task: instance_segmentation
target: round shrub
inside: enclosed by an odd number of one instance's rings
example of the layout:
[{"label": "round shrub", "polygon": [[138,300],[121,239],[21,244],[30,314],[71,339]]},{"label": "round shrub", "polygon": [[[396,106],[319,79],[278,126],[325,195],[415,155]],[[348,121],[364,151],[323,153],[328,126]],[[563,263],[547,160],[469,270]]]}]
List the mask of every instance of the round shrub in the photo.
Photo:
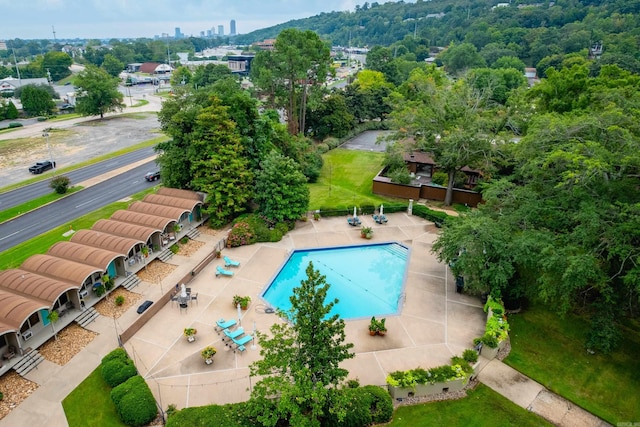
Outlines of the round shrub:
[{"label": "round shrub", "polygon": [[130,378],[125,382],[114,388],[111,393],[111,398],[116,406],[119,415],[123,423],[132,426],[140,426],[145,425],[154,420],[157,414],[157,407],[153,396],[148,386],[142,377],[137,375]]},{"label": "round shrub", "polygon": [[174,254],[177,254],[179,251],[179,246],[176,244],[173,245],[169,247],[170,251]]},{"label": "round shrub", "polygon": [[115,299],[115,303],[117,306],[121,306],[123,305],[125,301],[125,297],[122,295],[118,295]]},{"label": "round shrub", "polygon": [[103,364],[102,365],[101,373],[106,383],[111,387],[115,387],[123,383],[138,373],[135,366],[131,360],[124,362],[120,360],[113,360]]},{"label": "round shrub", "polygon": [[0,392],[0,401],[4,400],[3,399],[3,394],[4,393]]},{"label": "round shrub", "polygon": [[431,182],[434,184],[438,185],[443,186],[448,182],[448,174],[444,172],[435,172],[432,176]]},{"label": "round shrub", "polygon": [[130,359],[129,358],[126,352],[123,348],[116,348],[102,358],[101,363],[103,364],[109,361],[114,360],[119,360],[125,362]]},{"label": "round shrub", "polygon": [[14,128],[23,127],[23,123],[17,122],[10,122],[8,126],[9,129]]},{"label": "round shrub", "polygon": [[369,385],[361,388],[369,397],[369,408],[373,423],[385,423],[391,420],[393,413],[393,402],[389,393],[381,387]]},{"label": "round shrub", "polygon": [[463,353],[462,357],[467,362],[472,364],[477,362],[478,358],[478,354],[475,350],[471,349],[466,349]]}]

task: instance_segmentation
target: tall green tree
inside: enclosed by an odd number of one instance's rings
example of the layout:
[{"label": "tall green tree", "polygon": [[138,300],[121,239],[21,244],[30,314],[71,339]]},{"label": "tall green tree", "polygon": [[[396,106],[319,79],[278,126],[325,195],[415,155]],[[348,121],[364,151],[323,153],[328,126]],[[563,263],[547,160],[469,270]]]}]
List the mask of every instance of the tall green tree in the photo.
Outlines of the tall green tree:
[{"label": "tall green tree", "polygon": [[324,276],[309,263],[306,269],[307,279],[302,281],[299,287],[293,289],[293,295],[289,298],[293,306],[288,313],[278,312],[285,322],[274,324],[270,329],[270,335],[257,332],[262,359],[250,364],[251,375],[261,378],[253,388],[250,403],[251,411],[261,425],[268,426],[286,425],[303,426],[320,426],[323,418],[329,413],[336,414],[342,419],[347,410],[338,388],[349,372],[339,366],[341,362],[355,356],[351,351],[353,344],[345,342],[345,323],[337,316],[329,313],[338,300],[325,303],[329,287]]},{"label": "tall green tree", "polygon": [[52,81],[58,81],[72,74],[70,68],[72,64],[72,59],[66,52],[58,52],[52,51],[45,54],[41,65],[43,72],[49,72],[51,76]]},{"label": "tall green tree", "polygon": [[[277,106],[285,110],[289,132],[294,135],[304,131],[307,103],[310,91],[321,88],[330,70],[330,49],[319,37],[316,33],[308,30],[303,32],[295,29],[288,29],[281,32],[276,39],[274,51],[270,53],[260,52],[255,56],[258,63],[254,61],[253,68],[263,63],[272,65],[271,77],[273,81],[268,87],[262,86],[261,90],[273,90],[272,85],[276,85],[281,90],[276,91],[276,96],[286,90],[286,97],[276,98]],[[266,79],[257,79],[257,84],[265,85]],[[257,74],[263,73],[261,70],[257,70]],[[268,60],[260,57],[267,56]]]},{"label": "tall green tree", "polygon": [[102,63],[101,68],[105,70],[108,74],[114,77],[118,77],[124,69],[124,63],[119,60],[111,54],[106,54]]},{"label": "tall green tree", "polygon": [[455,75],[461,74],[472,68],[481,68],[486,66],[486,63],[484,59],[478,52],[475,46],[470,43],[463,43],[451,46],[441,54],[439,56],[443,63],[448,73]]},{"label": "tall green tree", "polygon": [[307,186],[307,179],[300,169],[299,164],[274,150],[262,162],[262,169],[258,172],[256,177],[255,200],[259,207],[259,211],[265,216],[275,222],[299,219],[307,211],[310,198],[309,188]]},{"label": "tall green tree", "polygon": [[189,148],[191,160],[192,188],[208,194],[208,203],[204,210],[211,215],[210,223],[215,227],[219,227],[227,223],[240,213],[246,210],[247,206],[253,195],[252,187],[253,179],[252,171],[248,168],[248,160],[243,156],[237,156],[244,151],[235,123],[228,117],[227,110],[217,99],[213,99],[211,105],[203,109],[197,117],[192,144]]},{"label": "tall green tree", "polygon": [[104,70],[92,65],[89,65],[74,78],[74,84],[77,88],[78,98],[77,96],[76,111],[84,116],[99,115],[102,120],[105,113],[110,112],[121,111],[124,106],[123,101],[124,95],[118,91],[119,79],[113,77]]},{"label": "tall green tree", "polygon": [[55,107],[55,104],[50,94],[47,90],[35,85],[28,85],[23,87],[20,94],[20,98],[23,109],[29,116],[48,115],[52,114]]}]

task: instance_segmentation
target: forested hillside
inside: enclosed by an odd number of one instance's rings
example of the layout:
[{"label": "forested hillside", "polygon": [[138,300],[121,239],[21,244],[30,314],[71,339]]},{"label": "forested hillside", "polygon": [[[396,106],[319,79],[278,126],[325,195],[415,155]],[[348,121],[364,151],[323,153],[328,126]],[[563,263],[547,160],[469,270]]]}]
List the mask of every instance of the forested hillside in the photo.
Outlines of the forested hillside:
[{"label": "forested hillside", "polygon": [[560,0],[555,2],[515,1],[506,6],[496,7],[498,0],[441,0],[425,1],[419,0],[415,3],[395,2],[380,4],[376,2],[366,3],[349,12],[329,12],[305,19],[296,20],[240,36],[236,40],[240,45],[275,37],[285,28],[311,29],[335,45],[369,47],[377,45],[390,45],[407,37],[422,47],[415,52],[419,61],[428,54],[429,47],[446,46],[452,43],[470,42],[479,50],[508,50],[513,52],[529,66],[535,66],[543,58],[550,55],[578,52],[601,42],[603,47],[602,63],[615,63],[633,72],[640,72],[640,0],[605,1],[601,0]]}]

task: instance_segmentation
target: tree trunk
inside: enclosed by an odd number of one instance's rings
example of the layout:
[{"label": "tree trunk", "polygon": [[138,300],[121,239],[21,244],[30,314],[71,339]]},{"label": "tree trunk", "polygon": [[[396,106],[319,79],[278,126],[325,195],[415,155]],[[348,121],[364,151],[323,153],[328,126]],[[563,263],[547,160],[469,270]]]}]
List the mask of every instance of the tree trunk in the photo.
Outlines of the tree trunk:
[{"label": "tree trunk", "polygon": [[451,206],[453,197],[453,189],[456,172],[455,170],[448,172],[448,181],[446,193],[444,202],[445,206]]}]

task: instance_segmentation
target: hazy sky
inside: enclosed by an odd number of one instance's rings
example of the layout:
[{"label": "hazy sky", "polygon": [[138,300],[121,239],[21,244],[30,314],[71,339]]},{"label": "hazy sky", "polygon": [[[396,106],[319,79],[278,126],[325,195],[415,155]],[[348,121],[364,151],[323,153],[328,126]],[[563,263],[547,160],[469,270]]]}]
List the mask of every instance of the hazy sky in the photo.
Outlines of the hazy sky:
[{"label": "hazy sky", "polygon": [[235,18],[237,33],[245,33],[294,19],[309,17],[324,12],[354,10],[356,4],[363,4],[365,0],[0,0],[1,21],[0,26],[0,40],[17,38],[28,39],[53,39],[52,26],[55,26],[56,38],[101,38],[150,37],[166,33],[173,36],[175,27],[180,27],[183,34],[198,36],[201,31],[224,25],[224,32],[228,34],[230,20]]}]

